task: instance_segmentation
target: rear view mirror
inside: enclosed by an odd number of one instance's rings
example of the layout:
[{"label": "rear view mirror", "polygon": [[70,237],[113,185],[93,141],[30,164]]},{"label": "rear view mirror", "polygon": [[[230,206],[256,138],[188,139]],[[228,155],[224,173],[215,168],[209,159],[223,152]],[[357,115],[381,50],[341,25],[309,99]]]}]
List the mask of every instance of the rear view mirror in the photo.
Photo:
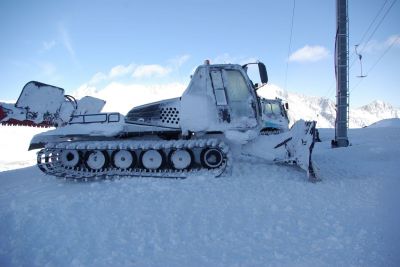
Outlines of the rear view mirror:
[{"label": "rear view mirror", "polygon": [[[254,87],[255,90],[257,90],[263,86],[268,83],[268,78],[267,71],[265,65],[261,62],[256,62],[254,63],[249,63],[242,66],[244,70],[247,74],[252,82],[255,80],[257,81]],[[257,76],[257,71],[255,66],[259,67],[258,68],[258,74]],[[255,68],[249,68],[252,64]]]},{"label": "rear view mirror", "polygon": [[258,62],[258,65],[260,77],[262,84],[267,84],[268,82],[268,78],[267,71],[265,66],[262,62]]}]

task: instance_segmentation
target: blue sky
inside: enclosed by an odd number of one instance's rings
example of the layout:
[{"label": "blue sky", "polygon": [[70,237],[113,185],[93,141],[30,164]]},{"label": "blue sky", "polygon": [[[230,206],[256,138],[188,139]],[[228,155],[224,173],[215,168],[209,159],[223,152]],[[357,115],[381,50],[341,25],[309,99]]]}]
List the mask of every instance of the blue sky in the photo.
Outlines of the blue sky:
[{"label": "blue sky", "polygon": [[[335,90],[333,59],[335,32],[335,0],[297,0],[295,5],[292,41],[289,52],[289,42],[294,0],[274,1],[270,0],[226,1],[181,1],[177,0],[163,1],[73,1],[40,1],[2,0],[0,4],[0,34],[2,41],[0,52],[0,100],[16,99],[25,83],[31,80],[37,80],[64,88],[70,93],[88,84],[99,90],[113,81],[129,84],[166,84],[174,82],[187,83],[192,70],[207,58],[216,63],[241,63],[257,59],[266,63],[269,74],[270,82],[290,91],[311,95],[334,98]],[[355,61],[350,70],[350,104],[355,107],[380,99],[400,107],[400,4],[395,0],[349,0],[350,38],[350,63],[354,57],[354,45],[358,44],[363,56],[363,70],[368,76],[362,79],[355,77],[361,73],[359,62]],[[367,32],[369,26],[382,7],[381,13]]]}]

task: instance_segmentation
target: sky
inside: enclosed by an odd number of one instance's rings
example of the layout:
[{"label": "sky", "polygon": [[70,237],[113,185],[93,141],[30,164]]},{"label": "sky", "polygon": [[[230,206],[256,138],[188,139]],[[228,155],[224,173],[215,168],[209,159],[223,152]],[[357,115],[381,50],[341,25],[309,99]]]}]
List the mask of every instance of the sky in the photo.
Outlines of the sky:
[{"label": "sky", "polygon": [[[271,0],[223,1],[214,0],[124,1],[120,0],[80,1],[43,1],[1,0],[0,5],[0,35],[2,39],[0,53],[0,101],[15,101],[24,85],[29,81],[34,80],[64,88],[68,94],[79,96],[108,89],[108,97],[133,87],[142,90],[173,91],[175,87],[182,91],[188,83],[195,68],[207,59],[214,63],[244,63],[259,60],[266,64],[270,83],[292,92],[335,99],[334,45],[336,29],[335,15],[335,0],[289,0],[275,1]],[[382,100],[400,108],[400,3],[396,0],[349,0],[350,107],[358,107],[376,100]],[[358,50],[362,55],[363,78],[357,78],[361,73],[361,66],[355,54],[355,45],[359,45]],[[159,97],[169,96],[168,92],[162,92]]]}]

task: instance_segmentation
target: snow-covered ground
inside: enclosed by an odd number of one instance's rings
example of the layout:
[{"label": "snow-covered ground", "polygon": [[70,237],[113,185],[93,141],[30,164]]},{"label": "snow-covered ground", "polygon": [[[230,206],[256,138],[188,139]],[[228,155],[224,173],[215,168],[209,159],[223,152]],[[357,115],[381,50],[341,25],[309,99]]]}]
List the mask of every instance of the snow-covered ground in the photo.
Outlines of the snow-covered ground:
[{"label": "snow-covered ground", "polygon": [[230,176],[219,178],[192,177],[184,180],[143,178],[127,178],[86,183],[70,182],[43,175],[36,167],[0,172],[0,266],[400,266],[400,207],[400,127],[396,119],[380,126],[349,130],[349,135],[352,146],[346,148],[330,149],[334,129],[320,129],[323,142],[315,146],[314,158],[321,181],[315,184],[308,182],[304,171],[291,167],[266,164],[261,161],[238,160]]},{"label": "snow-covered ground", "polygon": [[30,166],[34,165],[36,160],[36,151],[28,151],[29,144],[33,136],[38,133],[49,130],[49,128],[23,127],[25,126],[0,126],[0,171],[9,170]]}]

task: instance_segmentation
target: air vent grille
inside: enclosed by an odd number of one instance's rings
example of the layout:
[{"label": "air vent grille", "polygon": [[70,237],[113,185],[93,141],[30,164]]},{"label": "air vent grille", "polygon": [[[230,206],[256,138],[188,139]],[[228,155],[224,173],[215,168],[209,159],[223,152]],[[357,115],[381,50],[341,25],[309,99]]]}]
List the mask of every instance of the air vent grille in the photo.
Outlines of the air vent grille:
[{"label": "air vent grille", "polygon": [[164,107],[160,109],[160,118],[161,122],[169,124],[175,125],[179,124],[179,110],[176,109],[178,108],[172,107]]}]

